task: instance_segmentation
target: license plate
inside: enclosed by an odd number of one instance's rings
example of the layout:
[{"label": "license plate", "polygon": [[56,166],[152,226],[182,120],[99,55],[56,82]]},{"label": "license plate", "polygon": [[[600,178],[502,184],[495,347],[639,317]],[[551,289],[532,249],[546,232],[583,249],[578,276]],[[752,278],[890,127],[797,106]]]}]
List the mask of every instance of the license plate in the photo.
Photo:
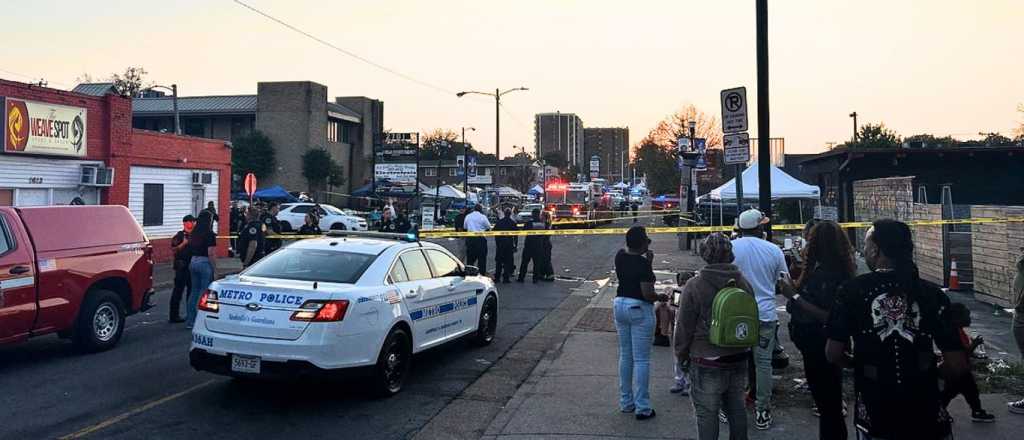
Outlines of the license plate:
[{"label": "license plate", "polygon": [[260,373],[261,365],[261,360],[259,357],[255,357],[236,355],[232,355],[231,369],[235,372],[258,374]]}]

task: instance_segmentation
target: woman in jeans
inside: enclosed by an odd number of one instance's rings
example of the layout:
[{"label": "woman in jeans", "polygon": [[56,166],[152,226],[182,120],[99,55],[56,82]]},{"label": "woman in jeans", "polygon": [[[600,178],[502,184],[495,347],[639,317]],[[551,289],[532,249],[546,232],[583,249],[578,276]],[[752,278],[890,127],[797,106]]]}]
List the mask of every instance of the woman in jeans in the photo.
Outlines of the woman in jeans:
[{"label": "woman in jeans", "polygon": [[188,298],[187,317],[187,327],[191,329],[195,323],[199,298],[203,291],[207,289],[214,277],[216,272],[215,256],[216,236],[212,228],[212,214],[208,211],[202,211],[189,239],[189,248],[191,259],[189,267],[191,283],[191,290]]},{"label": "woman in jeans", "polygon": [[614,315],[619,341],[620,411],[624,413],[634,413],[637,420],[646,420],[656,415],[650,404],[649,390],[650,358],[655,322],[653,303],[660,298],[654,291],[655,278],[652,267],[653,253],[649,250],[650,240],[642,226],[632,226],[626,234],[626,249],[620,250],[615,258],[616,273],[619,283],[614,301]]},{"label": "woman in jeans", "polygon": [[677,314],[673,341],[677,359],[688,359],[690,363],[691,396],[697,420],[698,439],[703,440],[716,440],[719,436],[719,412],[723,414],[729,425],[729,439],[734,440],[747,440],[747,423],[743,397],[747,382],[747,361],[750,356],[750,348],[723,348],[710,343],[710,324],[714,299],[720,290],[728,286],[734,285],[753,296],[753,290],[736,265],[732,264],[734,259],[731,242],[723,233],[713,233],[705,238],[700,248],[701,257],[707,264],[695,277],[686,282],[681,295],[679,310]]},{"label": "woman in jeans", "polygon": [[805,234],[806,244],[803,250],[804,267],[795,286],[786,280],[778,281],[778,289],[788,300],[787,309],[791,315],[789,326],[791,339],[802,354],[808,385],[819,413],[819,439],[846,439],[848,434],[845,417],[843,413],[842,368],[827,361],[824,349],[827,339],[824,327],[841,284],[853,278],[856,270],[852,247],[845,233],[836,222],[824,221],[817,224]]}]

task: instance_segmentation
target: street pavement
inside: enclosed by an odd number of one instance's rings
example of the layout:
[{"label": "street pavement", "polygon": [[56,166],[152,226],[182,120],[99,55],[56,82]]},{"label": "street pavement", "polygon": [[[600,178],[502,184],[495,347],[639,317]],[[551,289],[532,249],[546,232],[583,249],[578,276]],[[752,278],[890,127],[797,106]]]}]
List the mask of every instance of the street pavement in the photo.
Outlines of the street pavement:
[{"label": "street pavement", "polygon": [[[503,379],[492,386],[475,388],[506,402],[538,362],[543,350],[519,350],[509,357],[510,349],[520,341],[587,279],[602,277],[623,238],[616,236],[554,237],[554,267],[559,280],[553,283],[499,284],[501,307],[497,340],[488,347],[476,348],[467,343],[457,343],[424,353],[414,360],[413,374],[402,393],[389,399],[371,399],[353,383],[251,383],[194,371],[188,363],[189,330],[167,322],[168,277],[166,265],[156,275],[158,307],[129,318],[121,343],[111,351],[86,355],[74,353],[69,342],[53,336],[43,336],[18,345],[0,348],[0,418],[0,439],[73,438],[100,438],[109,439],[214,437],[224,439],[283,438],[407,438],[415,434],[500,360]],[[455,240],[441,240],[447,246],[454,246]],[[563,321],[573,316],[562,312]]]}]

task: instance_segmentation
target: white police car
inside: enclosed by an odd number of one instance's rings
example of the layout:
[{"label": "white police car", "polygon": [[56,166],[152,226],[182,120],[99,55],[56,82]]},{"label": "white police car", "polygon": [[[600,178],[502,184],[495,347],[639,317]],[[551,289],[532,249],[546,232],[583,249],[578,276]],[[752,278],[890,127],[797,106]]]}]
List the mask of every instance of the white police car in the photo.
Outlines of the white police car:
[{"label": "white police car", "polygon": [[498,311],[497,290],[490,279],[479,276],[477,269],[462,263],[440,245],[397,234],[331,231],[326,237],[299,241],[268,256],[240,274],[213,282],[199,300],[199,313],[193,330],[189,361],[194,369],[238,377],[288,377],[346,371],[369,373],[375,391],[385,396],[399,392],[408,374],[413,354],[466,336],[482,346],[494,340]]}]

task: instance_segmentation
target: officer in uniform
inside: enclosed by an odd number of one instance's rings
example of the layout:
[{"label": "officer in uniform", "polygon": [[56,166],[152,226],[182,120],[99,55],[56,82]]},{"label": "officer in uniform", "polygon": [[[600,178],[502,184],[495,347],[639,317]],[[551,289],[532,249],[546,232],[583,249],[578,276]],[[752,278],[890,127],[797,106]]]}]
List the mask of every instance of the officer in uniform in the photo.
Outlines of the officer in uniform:
[{"label": "officer in uniform", "polygon": [[265,248],[265,226],[261,220],[261,217],[256,208],[250,207],[246,212],[246,223],[240,228],[239,235],[237,244],[238,248],[238,255],[244,268],[256,263],[264,254]]},{"label": "officer in uniform", "polygon": [[[270,205],[268,209],[261,219],[264,226],[264,231],[266,235],[276,236],[281,234],[282,230],[280,223],[276,216],[278,213],[280,208],[278,204],[275,203]],[[265,238],[265,255],[271,253],[281,247],[282,240],[278,238]]]},{"label": "officer in uniform", "polygon": [[[545,276],[546,268],[543,257],[546,252],[545,245],[547,236],[529,235],[524,238],[524,245],[517,282],[524,282],[527,269],[531,261],[533,262],[533,282],[537,283]],[[524,224],[523,230],[541,230],[546,229],[546,225],[542,221],[541,213],[540,209],[533,209],[531,213],[531,220]]]},{"label": "officer in uniform", "polygon": [[[495,239],[496,252],[495,253],[495,267],[494,278],[495,282],[500,282],[509,283],[515,271],[514,260],[518,237],[514,236],[497,236]],[[513,218],[511,209],[505,209],[503,213],[503,217],[497,221],[493,229],[495,231],[514,231],[519,228]]]}]

